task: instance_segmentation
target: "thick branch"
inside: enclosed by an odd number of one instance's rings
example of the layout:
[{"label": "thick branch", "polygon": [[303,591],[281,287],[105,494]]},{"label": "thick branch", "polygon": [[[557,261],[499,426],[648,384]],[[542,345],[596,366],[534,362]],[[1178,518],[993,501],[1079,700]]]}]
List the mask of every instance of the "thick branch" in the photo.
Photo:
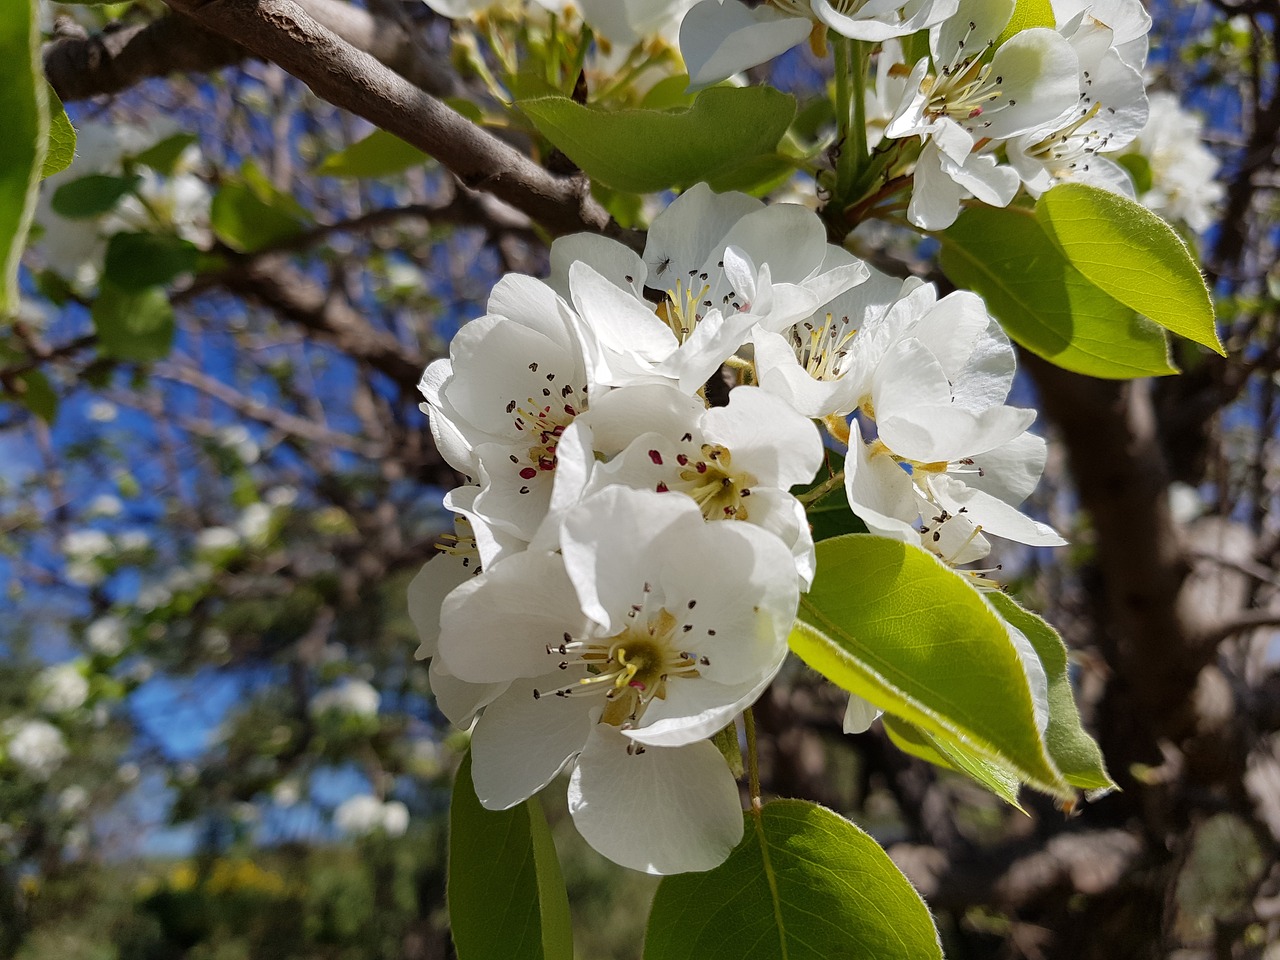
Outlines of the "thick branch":
[{"label": "thick branch", "polygon": [[[182,14],[173,14],[145,24],[112,29],[90,36],[65,37],[46,45],[43,59],[46,76],[64,102],[118,92],[146,79],[181,72],[203,73],[239,63],[252,54],[232,38],[221,36]],[[343,0],[298,0],[316,21],[423,89],[444,97],[458,92],[458,80],[445,64],[425,54],[404,29]]]},{"label": "thick branch", "polygon": [[554,176],[514,148],[475,125],[325,27],[292,0],[166,0],[175,9],[188,14],[204,26],[276,64],[307,84],[317,95],[360,116],[432,155],[468,186],[489,192],[516,207],[555,234],[606,230],[610,224],[609,216],[590,194],[586,178]]}]

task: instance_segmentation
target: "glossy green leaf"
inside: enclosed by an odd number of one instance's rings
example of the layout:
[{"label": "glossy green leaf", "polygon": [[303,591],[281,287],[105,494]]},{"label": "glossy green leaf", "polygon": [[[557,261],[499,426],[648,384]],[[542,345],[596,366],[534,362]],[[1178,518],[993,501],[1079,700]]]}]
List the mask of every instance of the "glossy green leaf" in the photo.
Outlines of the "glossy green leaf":
[{"label": "glossy green leaf", "polygon": [[967,775],[1018,809],[1022,809],[1018,801],[1020,782],[1017,776],[1001,765],[981,756],[966,751],[957,744],[949,743],[902,719],[886,714],[882,719],[883,728],[893,743],[905,752],[940,767]]},{"label": "glossy green leaf", "polygon": [[171,350],[176,328],[173,309],[165,292],[156,286],[137,291],[127,291],[105,280],[90,310],[98,340],[99,349],[103,356],[130,361],[145,362],[164,358]]},{"label": "glossy green leaf", "polygon": [[1140,153],[1131,153],[1114,158],[1118,164],[1125,168],[1134,182],[1135,191],[1139,196],[1150,190],[1153,184],[1153,178],[1150,161]]},{"label": "glossy green leaf", "polygon": [[105,255],[104,276],[113,284],[123,290],[137,292],[153,286],[164,286],[181,274],[195,271],[198,258],[198,250],[191,242],[170,235],[143,233],[117,233],[110,238]]},{"label": "glossy green leaf", "polygon": [[1023,608],[1009,596],[995,592],[987,598],[1002,616],[1025,635],[1034,647],[1045,670],[1048,682],[1049,723],[1044,736],[1051,757],[1067,781],[1096,797],[1117,788],[1107,772],[1103,758],[1097,744],[1082,727],[1069,678],[1066,647],[1057,632],[1039,616]]},{"label": "glossy green leaf", "polygon": [[590,176],[613,189],[636,193],[654,192],[707,180],[715,189],[744,188],[752,179],[777,175],[778,165],[777,147],[796,112],[796,99],[766,86],[737,88],[715,87],[700,92],[691,107],[666,110],[631,109],[617,110],[581,105],[563,97],[543,97],[519,102],[519,106],[543,135]]},{"label": "glossy green leaf", "polygon": [[16,310],[19,300],[17,281],[18,265],[30,226],[47,143],[49,124],[46,90],[39,55],[39,30],[34,0],[10,0],[0,18],[0,117],[4,117],[4,134],[0,139],[0,317],[8,316]]},{"label": "glossy green leaf", "polygon": [[1028,209],[976,207],[964,211],[953,226],[938,236],[941,242],[940,265],[953,284],[979,293],[1009,336],[1023,347],[1065,369],[1097,377],[1119,379],[1178,372],[1171,364],[1165,333],[1093,284],[1068,262]]},{"label": "glossy green leaf", "polygon": [[46,178],[69,167],[74,158],[77,138],[76,133],[61,103],[52,89],[46,83],[46,91],[48,98],[50,123],[48,137],[48,145],[41,172],[41,177]]},{"label": "glossy green leaf", "polygon": [[288,204],[274,197],[264,200],[248,182],[230,182],[222,186],[214,195],[211,203],[210,220],[215,235],[230,248],[242,253],[252,253],[280,244],[300,234],[307,225]]},{"label": "glossy green leaf", "polygon": [[765,805],[758,815],[747,814],[743,840],[722,865],[710,871],[669,876],[661,881],[654,899],[645,940],[643,960],[928,960],[943,957],[937,934],[924,902],[879,845],[855,825],[818,805],[798,800],[776,800]]},{"label": "glossy green leaf", "polygon": [[818,574],[809,593],[803,597],[789,644],[801,659],[841,687],[963,749],[1009,768],[1024,780],[1048,792],[1066,796],[1073,793],[1052,762],[1036,727],[1034,700],[1023,664],[1005,623],[967,580],[922,548],[886,538],[855,534],[817,543]]},{"label": "glossy green leaf", "polygon": [[61,185],[51,197],[51,206],[53,211],[63,217],[71,219],[83,219],[96,217],[108,212],[125,196],[134,190],[142,179],[136,176],[117,176],[102,174],[91,174]]},{"label": "glossy green leaf", "polygon": [[1042,27],[1054,28],[1055,24],[1055,17],[1050,0],[1016,0],[1014,10],[1008,23],[996,39],[997,47],[1017,33],[1027,29]]},{"label": "glossy green leaf", "polygon": [[428,155],[392,134],[379,129],[343,150],[330,154],[316,168],[317,174],[346,177],[381,177],[396,174],[422,165],[429,159]]},{"label": "glossy green leaf", "polygon": [[474,792],[469,754],[457,771],[449,817],[448,906],[452,934],[458,960],[573,960],[573,949],[568,900],[551,836],[536,797],[506,811],[491,811],[482,807]]},{"label": "glossy green leaf", "polygon": [[1192,252],[1168,224],[1133,199],[1093,186],[1074,183],[1058,185],[1041,196],[1036,206],[1036,219],[1075,268],[1104,292],[1172,332],[1226,355],[1218,338],[1211,297]]},{"label": "glossy green leaf", "polygon": [[198,136],[190,133],[178,133],[165,138],[137,154],[133,159],[138,163],[144,165],[165,176],[171,176],[184,151],[192,144],[198,142]]},{"label": "glossy green leaf", "polygon": [[47,423],[52,423],[56,417],[60,400],[45,374],[36,368],[15,376],[14,391],[24,407]]}]

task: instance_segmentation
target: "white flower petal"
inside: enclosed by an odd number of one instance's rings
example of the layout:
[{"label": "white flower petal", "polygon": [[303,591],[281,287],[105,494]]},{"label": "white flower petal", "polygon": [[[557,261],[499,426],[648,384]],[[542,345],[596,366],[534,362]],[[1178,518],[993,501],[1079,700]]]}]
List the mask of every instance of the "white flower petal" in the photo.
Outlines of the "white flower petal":
[{"label": "white flower petal", "polygon": [[874,722],[885,712],[857,694],[850,694],[842,724],[845,734],[858,734],[867,731]]},{"label": "white flower petal", "polygon": [[473,731],[471,744],[473,764],[472,775],[478,798],[487,809],[506,809],[526,799],[546,786],[587,742],[600,713],[602,701],[596,698],[545,695],[535,698],[533,690],[548,691],[572,682],[586,672],[582,670],[571,670],[513,683],[508,691],[488,705]]},{"label": "white flower petal", "polygon": [[766,62],[805,40],[810,32],[810,23],[802,18],[787,16],[767,6],[749,8],[735,0],[704,0],[692,8],[685,17],[680,30],[680,48],[689,72],[691,89],[699,89],[714,84],[750,67]]},{"label": "white flower petal", "polygon": [[592,733],[570,779],[569,808],[577,829],[592,847],[621,866],[659,875],[712,869],[724,861],[743,835],[743,820],[737,787],[723,757],[708,740],[677,748],[652,747],[637,755],[627,754],[628,740],[612,727],[599,724]]}]

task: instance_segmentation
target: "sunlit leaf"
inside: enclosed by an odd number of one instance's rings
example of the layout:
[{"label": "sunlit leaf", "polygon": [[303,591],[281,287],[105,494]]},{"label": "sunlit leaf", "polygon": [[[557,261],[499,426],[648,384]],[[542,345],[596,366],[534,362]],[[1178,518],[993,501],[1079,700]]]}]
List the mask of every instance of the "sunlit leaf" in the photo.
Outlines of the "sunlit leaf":
[{"label": "sunlit leaf", "polygon": [[715,189],[745,189],[774,178],[789,161],[776,155],[778,145],[796,112],[796,100],[765,85],[740,88],[710,88],[699,93],[691,106],[665,110],[635,109],[616,110],[579,104],[565,97],[542,97],[518,102],[537,129],[590,177],[614,189],[636,193],[654,192],[706,180]]},{"label": "sunlit leaf", "polygon": [[46,85],[50,115],[48,146],[41,172],[41,177],[46,178],[67,168],[74,160],[77,137],[76,133],[60,102],[50,86]]},{"label": "sunlit leaf", "polygon": [[1025,667],[1007,626],[969,582],[922,548],[886,538],[855,534],[817,543],[818,574],[809,593],[802,598],[797,623],[790,637],[791,648],[808,664],[841,687],[949,742],[1004,766],[1038,788],[1067,797],[1074,794],[1052,762],[1035,724],[1035,699]]},{"label": "sunlit leaf", "polygon": [[1044,736],[1051,757],[1067,781],[1095,796],[1115,789],[1115,785],[1109,776],[1099,746],[1082,727],[1069,678],[1066,646],[1052,626],[1005,594],[994,593],[987,598],[1005,619],[1022,632],[1034,646],[1044,668],[1048,681],[1049,723]]},{"label": "sunlit leaf", "polygon": [[1068,262],[1028,209],[976,207],[964,211],[953,226],[938,236],[942,244],[939,261],[946,276],[959,287],[978,292],[1010,337],[1023,347],[1065,369],[1097,377],[1121,379],[1178,372],[1170,363],[1167,339],[1163,331],[1096,286]]},{"label": "sunlit leaf", "polygon": [[889,960],[928,960],[943,957],[931,915],[910,883],[873,839],[848,821],[819,806],[801,800],[776,800],[765,805],[758,815],[747,814],[743,839],[724,864],[710,871],[665,877],[655,895],[644,945],[644,960]]},{"label": "sunlit leaf", "polygon": [[11,315],[18,303],[17,270],[31,221],[48,138],[49,120],[39,49],[39,27],[34,0],[10,0],[0,18],[0,117],[4,117],[4,135],[0,137],[0,317]]},{"label": "sunlit leaf", "polygon": [[1094,186],[1073,183],[1058,185],[1043,195],[1036,206],[1036,219],[1074,267],[1101,290],[1170,331],[1226,355],[1216,332],[1213,304],[1194,257],[1181,238],[1167,223],[1132,199]]}]

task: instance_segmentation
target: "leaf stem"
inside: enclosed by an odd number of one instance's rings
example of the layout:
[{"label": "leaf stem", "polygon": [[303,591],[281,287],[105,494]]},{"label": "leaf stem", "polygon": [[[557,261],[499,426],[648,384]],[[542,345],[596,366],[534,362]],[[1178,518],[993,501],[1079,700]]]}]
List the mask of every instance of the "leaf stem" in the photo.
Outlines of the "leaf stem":
[{"label": "leaf stem", "polygon": [[843,469],[837,471],[820,484],[805,492],[797,495],[796,499],[803,504],[807,505],[818,501],[844,482],[845,474]]},{"label": "leaf stem", "polygon": [[762,807],[758,760],[756,730],[752,708],[748,707],[743,712],[747,753],[747,761],[750,799],[752,813],[758,815]]}]

